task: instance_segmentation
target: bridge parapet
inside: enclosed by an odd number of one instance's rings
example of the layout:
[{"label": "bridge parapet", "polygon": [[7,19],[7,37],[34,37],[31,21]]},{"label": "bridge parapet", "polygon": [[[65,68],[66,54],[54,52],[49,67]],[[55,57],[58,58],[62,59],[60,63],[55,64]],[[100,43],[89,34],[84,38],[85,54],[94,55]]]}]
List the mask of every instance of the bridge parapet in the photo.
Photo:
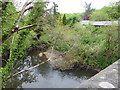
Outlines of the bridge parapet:
[{"label": "bridge parapet", "polygon": [[120,68],[117,67],[120,66],[120,60],[117,61],[103,70],[101,71],[97,74],[89,79],[85,81],[76,88],[120,88],[120,76],[118,79],[118,77],[120,74],[120,72],[118,72]]}]

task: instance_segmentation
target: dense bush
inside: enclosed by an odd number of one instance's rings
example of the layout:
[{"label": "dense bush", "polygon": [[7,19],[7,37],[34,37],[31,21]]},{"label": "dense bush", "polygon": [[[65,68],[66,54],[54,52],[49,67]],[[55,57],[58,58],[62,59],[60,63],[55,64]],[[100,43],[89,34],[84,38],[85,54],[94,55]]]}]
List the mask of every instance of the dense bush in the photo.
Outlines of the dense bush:
[{"label": "dense bush", "polygon": [[[50,31],[46,31],[46,36],[45,34],[43,39],[43,37],[41,37],[41,41],[42,40],[49,42],[48,41],[52,42],[52,44],[56,50],[60,51],[64,53],[66,53],[66,57],[65,55],[66,60],[72,61],[74,63],[79,62],[80,64],[84,64],[89,65],[93,67],[97,67],[101,69],[103,69],[109,65],[111,64],[118,59],[117,51],[118,49],[118,41],[117,26],[113,25],[114,26],[102,27],[95,27],[90,25],[86,26],[81,26],[78,24],[77,24],[72,27],[72,28],[68,26],[62,27],[58,27]],[[47,38],[48,39],[45,39],[45,35]]]},{"label": "dense bush", "polygon": [[62,20],[63,25],[73,25],[81,20],[80,16],[83,14],[79,13],[75,13],[71,14],[72,13],[67,13],[65,14],[61,14],[61,17],[59,17],[63,19]]},{"label": "dense bush", "polygon": [[105,6],[101,9],[99,10],[95,10],[91,15],[90,20],[99,21],[103,21],[112,20],[113,21],[118,20],[118,19],[120,16],[119,12],[118,14],[119,10],[120,5],[119,7],[118,2],[114,3],[113,3],[109,6]]},{"label": "dense bush", "polygon": [[110,20],[109,16],[108,15],[105,11],[101,10],[95,10],[92,14],[90,18],[90,20],[97,21],[106,21]]}]

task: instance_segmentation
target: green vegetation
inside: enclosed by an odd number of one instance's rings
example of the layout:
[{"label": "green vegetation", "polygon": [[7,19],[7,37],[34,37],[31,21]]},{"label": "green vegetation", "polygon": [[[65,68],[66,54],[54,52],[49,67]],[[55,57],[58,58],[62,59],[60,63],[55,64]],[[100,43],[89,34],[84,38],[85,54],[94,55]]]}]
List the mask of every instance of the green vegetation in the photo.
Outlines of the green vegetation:
[{"label": "green vegetation", "polygon": [[[2,76],[3,80],[2,87],[4,88],[9,77],[8,77],[15,66],[15,62],[17,62],[21,59],[27,54],[27,49],[34,46],[42,43],[47,44],[51,47],[60,52],[65,53],[64,57],[68,63],[66,65],[70,64],[77,65],[83,64],[84,65],[90,66],[93,68],[98,68],[103,69],[114,62],[119,58],[118,51],[119,42],[118,41],[118,30],[117,25],[113,25],[104,27],[95,27],[91,25],[83,26],[78,24],[78,22],[82,19],[79,17],[83,14],[78,13],[74,14],[60,14],[57,9],[57,4],[53,3],[53,8],[52,8],[48,10],[46,7],[48,3],[48,2],[41,1],[39,2],[26,2],[24,6],[21,11],[18,12],[12,2],[0,2],[2,5],[2,34],[0,38],[1,40],[2,38],[2,44],[0,47],[1,51],[2,49],[2,54],[0,53],[1,58],[2,56],[2,68],[0,68],[0,75],[2,71]],[[92,14],[90,18],[92,19],[90,20],[116,20],[120,16],[117,12],[115,8],[117,8],[116,4],[110,7],[105,7],[100,10],[95,10]],[[93,9],[90,8],[91,4],[89,4],[86,11],[88,15]],[[24,14],[26,11],[30,12],[26,15]],[[33,6],[28,6],[32,3]],[[102,16],[98,16],[101,15],[102,13]],[[1,81],[1,76],[0,79]]]},{"label": "green vegetation", "polygon": [[108,15],[105,11],[106,10],[98,10],[94,11],[90,18],[90,20],[95,21],[109,21],[110,19]]},{"label": "green vegetation", "polygon": [[92,3],[86,3],[85,1],[85,5],[84,8],[85,6],[85,11],[82,16],[82,19],[85,20],[89,20],[90,18],[91,13],[95,10],[96,9],[94,9],[91,7]]},{"label": "green vegetation", "polygon": [[99,10],[95,10],[92,14],[90,18],[90,20],[99,21],[106,21],[110,20],[113,21],[118,20],[118,19],[120,15],[118,12],[119,12],[119,8],[120,6],[118,6],[118,2],[111,4],[111,6],[107,7],[109,6],[106,6]]},{"label": "green vegetation", "polygon": [[61,18],[63,19],[63,23],[62,21],[63,25],[73,25],[78,22],[82,20],[81,19],[82,14],[81,13],[77,13],[69,14],[71,13],[67,13],[65,14],[61,14]]},{"label": "green vegetation", "polygon": [[[45,13],[44,8],[46,3],[44,2],[38,2],[34,4],[34,8],[32,10],[26,7],[22,8],[21,12],[18,13],[15,8],[12,2],[2,2],[3,6],[4,4],[6,5],[4,9],[1,11],[3,11],[3,15],[2,17],[3,21],[2,26],[3,26],[2,33],[3,40],[2,47],[2,61],[3,67],[2,71],[3,81],[2,86],[4,87],[7,79],[10,74],[10,73],[14,67],[14,63],[22,58],[26,53],[27,48],[28,48],[35,43],[36,43],[35,38],[37,39],[37,35],[39,35],[39,32],[43,27],[40,28],[39,27],[41,21],[42,23],[43,21],[42,26],[45,21],[44,19],[39,21],[36,21]],[[27,9],[31,11],[30,14],[29,14],[21,19],[24,13]],[[15,30],[15,26],[18,29],[16,24],[21,27],[26,27],[23,29],[19,31],[12,31]],[[27,24],[28,26],[32,24],[34,24],[33,27],[36,23],[39,26],[36,27],[26,28]],[[25,3],[25,6],[28,6],[29,4],[30,3]],[[38,28],[40,29],[38,31]],[[24,19],[25,17],[25,21]]]},{"label": "green vegetation", "polygon": [[79,24],[75,24],[73,29],[68,26],[60,27],[55,27],[57,28],[50,30],[52,31],[47,31],[46,33],[49,39],[47,39],[46,41],[44,37],[40,37],[42,38],[40,39],[48,42],[47,40],[50,42],[54,42],[54,48],[59,51],[66,53],[66,57],[65,55],[66,60],[70,60],[66,62],[70,62],[73,61],[73,65],[75,59],[75,63],[78,62],[82,64],[89,65],[92,67],[97,67],[101,69],[103,69],[109,65],[111,64],[118,59],[118,53],[117,55],[118,47],[118,39],[117,34],[118,36],[118,30],[117,26],[114,25],[109,27],[95,27],[90,25],[86,26],[80,26]]}]

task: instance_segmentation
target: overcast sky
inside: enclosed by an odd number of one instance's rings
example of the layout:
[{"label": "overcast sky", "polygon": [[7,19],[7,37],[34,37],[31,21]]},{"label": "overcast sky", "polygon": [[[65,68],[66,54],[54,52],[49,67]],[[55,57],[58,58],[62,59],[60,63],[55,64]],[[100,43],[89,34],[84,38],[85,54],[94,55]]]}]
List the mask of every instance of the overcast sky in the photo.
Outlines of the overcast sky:
[{"label": "overcast sky", "polygon": [[[48,7],[49,8],[53,5],[53,1],[54,2],[58,4],[58,9],[60,13],[79,13],[84,12],[85,9],[84,8],[85,2],[90,3],[92,3],[92,6],[90,7],[97,9],[99,9],[103,7],[103,6],[107,6],[111,3],[119,1],[120,0],[43,0],[46,1],[50,1],[51,2]],[[30,0],[14,0],[17,2],[21,2],[21,5],[18,5],[19,6],[21,7],[18,9],[21,9],[23,4],[27,1],[32,1]],[[38,0],[36,1],[41,1],[39,0]]]},{"label": "overcast sky", "polygon": [[92,7],[98,9],[102,8],[104,6],[108,6],[110,2],[111,3],[119,1],[117,0],[49,0],[47,1],[56,2],[57,3],[59,7],[58,8],[60,13],[79,13],[84,12],[84,8],[85,2],[90,3],[92,3]]}]

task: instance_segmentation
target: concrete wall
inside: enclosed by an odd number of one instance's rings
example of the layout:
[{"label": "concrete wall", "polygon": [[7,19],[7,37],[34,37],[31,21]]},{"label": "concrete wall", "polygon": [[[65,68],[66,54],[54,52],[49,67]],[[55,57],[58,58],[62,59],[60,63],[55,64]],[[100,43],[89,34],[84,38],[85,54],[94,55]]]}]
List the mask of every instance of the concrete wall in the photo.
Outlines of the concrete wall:
[{"label": "concrete wall", "polygon": [[95,21],[83,20],[85,21],[80,21],[81,26],[82,25],[86,25],[90,24],[96,26],[106,26],[114,24],[118,24],[120,22],[118,21]]},{"label": "concrete wall", "polygon": [[76,88],[120,88],[120,81],[119,83],[120,79],[120,78],[117,77],[120,75],[120,73],[118,73],[119,69],[118,70],[118,66],[120,66],[120,60],[117,61],[105,69],[101,71],[97,74],[86,81],[85,81]]}]

